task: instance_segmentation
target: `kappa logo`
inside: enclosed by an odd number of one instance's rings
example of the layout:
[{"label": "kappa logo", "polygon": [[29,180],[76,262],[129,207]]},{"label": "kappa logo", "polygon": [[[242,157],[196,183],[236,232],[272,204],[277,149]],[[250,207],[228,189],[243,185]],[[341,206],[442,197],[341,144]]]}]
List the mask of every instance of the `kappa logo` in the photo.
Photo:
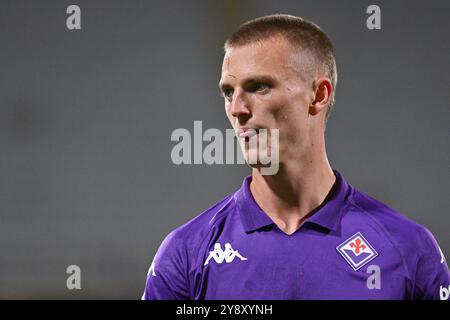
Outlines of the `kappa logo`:
[{"label": "kappa logo", "polygon": [[204,265],[207,265],[212,258],[215,262],[219,264],[223,263],[224,261],[227,263],[231,263],[235,258],[236,257],[243,261],[248,259],[244,257],[237,251],[232,248],[230,243],[226,243],[225,246],[225,250],[222,250],[221,245],[220,243],[215,243],[214,248],[214,250],[209,252],[209,255]]},{"label": "kappa logo", "polygon": [[378,254],[375,250],[363,236],[360,232],[359,232],[354,235],[345,241],[336,248],[337,250],[350,265],[355,271],[359,269],[370,261],[374,259]]}]

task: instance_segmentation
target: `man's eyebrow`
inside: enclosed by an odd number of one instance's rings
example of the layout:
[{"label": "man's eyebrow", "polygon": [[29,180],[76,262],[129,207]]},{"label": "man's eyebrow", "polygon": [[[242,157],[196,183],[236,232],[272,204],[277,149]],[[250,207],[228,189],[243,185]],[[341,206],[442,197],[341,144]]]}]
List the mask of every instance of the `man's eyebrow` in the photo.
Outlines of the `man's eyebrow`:
[{"label": "man's eyebrow", "polygon": [[231,85],[227,84],[229,83],[223,82],[219,82],[219,90],[222,92],[226,90],[224,89],[231,88]]},{"label": "man's eyebrow", "polygon": [[271,75],[259,75],[250,77],[249,78],[244,80],[244,83],[253,82],[275,82],[275,78]]},{"label": "man's eyebrow", "polygon": [[[244,86],[253,83],[262,82],[266,82],[273,83],[276,81],[274,77],[270,75],[256,75],[258,76],[253,76],[246,78],[242,81],[243,85]],[[232,87],[229,83],[220,81],[222,82],[219,82],[219,88],[222,92],[223,91],[228,88],[232,88]]]}]

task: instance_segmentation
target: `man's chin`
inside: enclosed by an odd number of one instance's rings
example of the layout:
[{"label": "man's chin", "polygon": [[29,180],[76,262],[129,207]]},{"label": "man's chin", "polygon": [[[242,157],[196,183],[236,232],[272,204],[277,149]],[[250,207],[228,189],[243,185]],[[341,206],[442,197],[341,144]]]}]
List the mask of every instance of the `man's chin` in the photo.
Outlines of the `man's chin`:
[{"label": "man's chin", "polygon": [[253,168],[259,168],[270,167],[272,164],[272,159],[268,156],[262,157],[258,157],[254,154],[250,156],[249,155],[247,152],[244,159],[246,164]]},{"label": "man's chin", "polygon": [[273,176],[277,174],[279,170],[279,163],[273,163],[269,162],[268,164],[256,163],[251,164],[247,162],[248,165],[253,169],[257,170],[261,175],[266,176]]}]

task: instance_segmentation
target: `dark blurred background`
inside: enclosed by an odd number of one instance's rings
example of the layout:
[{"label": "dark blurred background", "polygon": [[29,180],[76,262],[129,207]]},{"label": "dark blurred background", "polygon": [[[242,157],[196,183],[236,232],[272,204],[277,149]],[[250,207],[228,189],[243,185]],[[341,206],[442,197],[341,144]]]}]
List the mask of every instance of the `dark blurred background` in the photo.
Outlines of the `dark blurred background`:
[{"label": "dark blurred background", "polygon": [[[170,156],[174,143],[169,140],[175,128],[193,129],[193,120],[203,120],[203,128],[229,128],[217,84],[220,77],[223,40],[242,22],[266,14],[287,13],[304,17],[319,24],[333,41],[337,52],[338,72],[337,102],[327,127],[328,155],[333,168],[340,170],[354,186],[382,201],[431,230],[446,255],[450,255],[449,223],[450,219],[449,168],[450,32],[448,16],[450,5],[449,1],[275,1],[271,0],[245,1],[35,1],[1,0],[0,5],[0,298],[51,299],[61,298],[140,299],[147,272],[155,252],[166,234],[240,187],[243,177],[251,173],[246,165],[173,165]],[[71,31],[66,28],[66,9],[71,3],[81,6],[81,30]],[[381,7],[381,30],[368,30],[366,9],[371,3]],[[73,263],[81,268],[81,290],[68,290],[66,268]]]}]

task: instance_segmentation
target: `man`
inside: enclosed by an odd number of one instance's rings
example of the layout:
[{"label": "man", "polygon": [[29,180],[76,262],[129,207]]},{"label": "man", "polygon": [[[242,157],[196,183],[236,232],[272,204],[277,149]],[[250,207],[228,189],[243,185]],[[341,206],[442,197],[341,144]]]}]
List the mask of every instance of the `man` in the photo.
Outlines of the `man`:
[{"label": "man", "polygon": [[[224,96],[226,113],[241,142],[246,160],[256,151],[250,142],[258,137],[260,130],[267,129],[269,136],[278,128],[279,168],[277,174],[265,175],[260,172],[264,166],[258,162],[252,164],[252,175],[245,179],[240,189],[168,235],[156,254],[148,275],[143,299],[431,299],[448,298],[450,274],[444,257],[432,235],[427,229],[409,220],[385,205],[352,187],[337,170],[331,168],[326,155],[324,134],[326,123],[333,103],[337,79],[336,64],[332,44],[317,25],[300,18],[286,15],[272,15],[246,22],[226,41],[220,88]],[[272,143],[265,146],[269,154],[274,151]]]}]

